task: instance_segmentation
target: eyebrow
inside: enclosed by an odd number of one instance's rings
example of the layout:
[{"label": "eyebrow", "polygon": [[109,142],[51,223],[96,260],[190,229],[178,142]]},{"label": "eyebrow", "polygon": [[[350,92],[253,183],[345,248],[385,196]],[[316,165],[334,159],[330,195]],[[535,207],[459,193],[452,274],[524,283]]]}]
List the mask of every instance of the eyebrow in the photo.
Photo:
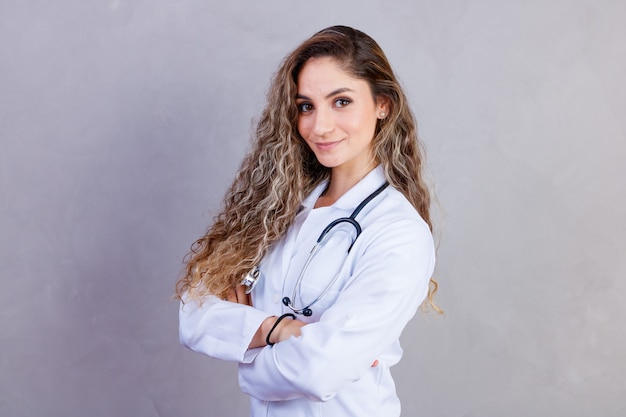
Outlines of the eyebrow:
[{"label": "eyebrow", "polygon": [[[346,92],[354,92],[352,89],[345,87],[334,90],[324,98],[328,99],[338,94],[340,94]],[[310,100],[310,98],[306,96],[300,94],[296,94],[296,99],[299,99]]]}]

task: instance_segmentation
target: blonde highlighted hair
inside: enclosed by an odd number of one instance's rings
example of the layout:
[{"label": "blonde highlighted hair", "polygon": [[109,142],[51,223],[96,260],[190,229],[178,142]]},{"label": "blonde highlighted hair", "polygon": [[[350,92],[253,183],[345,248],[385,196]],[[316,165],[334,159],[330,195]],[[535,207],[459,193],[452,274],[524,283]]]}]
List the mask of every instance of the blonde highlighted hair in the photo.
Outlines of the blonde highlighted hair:
[{"label": "blonde highlighted hair", "polygon": [[[270,86],[266,106],[258,122],[251,152],[245,157],[237,174],[225,197],[223,208],[206,234],[194,243],[187,257],[184,276],[177,282],[176,291],[179,298],[185,293],[198,298],[209,293],[223,297],[241,281],[243,275],[259,263],[271,245],[283,236],[293,221],[301,203],[317,184],[330,176],[330,170],[320,164],[297,130],[298,112],[296,102],[298,75],[308,60],[315,57],[332,57],[349,74],[368,83],[374,99],[385,99],[390,107],[386,118],[378,120],[373,145],[373,154],[376,162],[383,166],[386,178],[392,186],[402,192],[432,229],[430,214],[430,195],[422,175],[422,153],[418,139],[416,123],[404,94],[383,51],[373,39],[361,31],[344,26],[333,26],[317,33],[303,43],[284,59]],[[435,310],[439,310],[432,300],[438,285],[432,278],[428,299]]]}]

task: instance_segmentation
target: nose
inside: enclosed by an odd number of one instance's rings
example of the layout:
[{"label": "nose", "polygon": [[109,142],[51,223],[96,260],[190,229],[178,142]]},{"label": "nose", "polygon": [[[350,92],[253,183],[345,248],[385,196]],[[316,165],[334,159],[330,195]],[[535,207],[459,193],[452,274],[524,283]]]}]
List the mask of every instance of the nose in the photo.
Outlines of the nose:
[{"label": "nose", "polygon": [[334,130],[334,120],[331,113],[329,109],[316,109],[314,116],[313,134],[319,137],[323,137]]}]

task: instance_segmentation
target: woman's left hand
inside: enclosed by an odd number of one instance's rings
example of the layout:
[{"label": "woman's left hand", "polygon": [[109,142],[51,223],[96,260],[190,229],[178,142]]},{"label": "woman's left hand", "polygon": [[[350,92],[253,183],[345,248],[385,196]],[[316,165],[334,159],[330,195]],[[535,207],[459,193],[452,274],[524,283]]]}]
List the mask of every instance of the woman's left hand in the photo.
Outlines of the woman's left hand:
[{"label": "woman's left hand", "polygon": [[245,293],[245,287],[241,285],[237,285],[235,289],[230,290],[226,299],[228,301],[246,305],[252,306],[251,295]]}]

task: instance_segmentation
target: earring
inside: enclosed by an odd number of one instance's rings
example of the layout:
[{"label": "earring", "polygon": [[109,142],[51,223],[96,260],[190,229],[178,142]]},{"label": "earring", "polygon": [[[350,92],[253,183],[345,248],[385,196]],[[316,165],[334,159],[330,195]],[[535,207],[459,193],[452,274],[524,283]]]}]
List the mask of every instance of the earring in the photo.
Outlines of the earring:
[{"label": "earring", "polygon": [[380,114],[380,118],[383,119],[385,118],[386,114],[385,112],[381,112]]}]

